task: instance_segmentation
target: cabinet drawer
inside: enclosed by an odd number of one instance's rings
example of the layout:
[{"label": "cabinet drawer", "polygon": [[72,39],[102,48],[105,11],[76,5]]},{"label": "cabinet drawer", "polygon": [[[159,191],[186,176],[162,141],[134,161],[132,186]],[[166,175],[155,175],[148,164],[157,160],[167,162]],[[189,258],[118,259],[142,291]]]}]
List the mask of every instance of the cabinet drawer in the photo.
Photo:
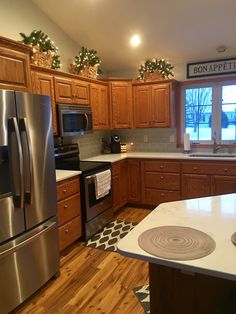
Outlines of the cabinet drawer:
[{"label": "cabinet drawer", "polygon": [[58,182],[57,185],[57,200],[59,201],[68,197],[72,195],[80,192],[80,188],[79,177],[63,181]]},{"label": "cabinet drawer", "polygon": [[176,173],[167,173],[149,172],[145,172],[144,175],[144,188],[153,188],[169,190],[179,190],[180,188],[180,175]]},{"label": "cabinet drawer", "polygon": [[182,168],[182,172],[185,173],[208,174],[229,175],[236,175],[236,164],[230,163],[216,163],[208,161],[204,162],[189,162],[183,163]]},{"label": "cabinet drawer", "polygon": [[59,226],[60,226],[65,223],[76,217],[81,215],[81,207],[80,194],[76,194],[59,202],[58,203],[58,222]]},{"label": "cabinet drawer", "polygon": [[77,217],[72,220],[59,228],[59,246],[61,252],[64,248],[65,248],[72,243],[82,235],[82,231],[81,216]]},{"label": "cabinet drawer", "polygon": [[144,171],[157,172],[168,172],[179,173],[180,171],[180,163],[176,162],[168,161],[163,161],[159,160],[161,161],[143,161],[143,169]]},{"label": "cabinet drawer", "polygon": [[164,202],[175,201],[179,200],[181,199],[179,191],[158,190],[156,189],[145,189],[144,196],[144,203],[148,205],[157,205]]}]

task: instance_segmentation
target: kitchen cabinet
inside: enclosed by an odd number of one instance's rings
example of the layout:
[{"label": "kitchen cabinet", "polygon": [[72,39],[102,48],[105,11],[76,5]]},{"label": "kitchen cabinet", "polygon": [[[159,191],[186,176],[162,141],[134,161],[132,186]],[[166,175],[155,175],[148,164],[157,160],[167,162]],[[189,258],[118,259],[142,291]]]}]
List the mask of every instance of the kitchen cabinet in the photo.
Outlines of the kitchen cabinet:
[{"label": "kitchen cabinet", "polygon": [[54,135],[57,135],[57,125],[56,108],[55,99],[54,88],[54,84],[53,75],[41,72],[33,71],[31,71],[32,88],[32,92],[37,94],[46,95],[50,96],[51,100],[52,115],[52,119],[53,129]]},{"label": "kitchen cabinet", "polygon": [[127,203],[127,196],[128,198],[127,191],[127,162],[126,160],[122,160],[112,164],[112,185],[113,205],[113,212],[117,211],[123,206]]},{"label": "kitchen cabinet", "polygon": [[92,107],[93,119],[93,129],[96,130],[105,130],[110,128],[110,114],[108,98],[108,86],[104,85],[92,83],[90,85],[90,102]]},{"label": "kitchen cabinet", "polygon": [[193,161],[184,161],[182,167],[182,198],[186,199],[189,198],[201,197],[205,196],[223,194],[232,193],[236,192],[236,165],[229,161],[220,162],[208,161],[203,161],[199,162]]},{"label": "kitchen cabinet", "polygon": [[87,105],[90,103],[89,92],[89,83],[85,81],[63,77],[58,77],[57,75],[54,79],[55,87],[55,94],[56,102],[59,103],[80,104]]},{"label": "kitchen cabinet", "polygon": [[136,159],[128,159],[127,162],[127,166],[128,186],[128,202],[136,204],[141,203],[141,175],[140,164],[140,160]]},{"label": "kitchen cabinet", "polygon": [[137,128],[164,128],[173,127],[175,124],[175,99],[176,87],[177,83],[173,81],[164,81],[157,83],[135,83],[133,87],[134,116],[134,126]]},{"label": "kitchen cabinet", "polygon": [[181,166],[180,162],[173,161],[159,160],[145,160],[141,162],[141,180],[142,202],[143,204],[152,205],[157,205],[164,202],[179,200],[181,199],[180,194],[180,172]]},{"label": "kitchen cabinet", "polygon": [[110,101],[112,109],[112,121],[113,127],[114,129],[131,128],[133,127],[133,117],[132,94],[132,87],[131,80],[127,81],[113,81],[109,83],[110,89]]},{"label": "kitchen cabinet", "polygon": [[0,89],[7,89],[25,92],[31,92],[30,64],[30,53],[31,49],[30,47],[16,41],[11,40],[0,36]]},{"label": "kitchen cabinet", "polygon": [[82,236],[81,206],[80,193],[80,186],[79,175],[71,178],[57,182],[58,217],[59,233],[59,245],[60,251],[62,251],[76,240]]}]

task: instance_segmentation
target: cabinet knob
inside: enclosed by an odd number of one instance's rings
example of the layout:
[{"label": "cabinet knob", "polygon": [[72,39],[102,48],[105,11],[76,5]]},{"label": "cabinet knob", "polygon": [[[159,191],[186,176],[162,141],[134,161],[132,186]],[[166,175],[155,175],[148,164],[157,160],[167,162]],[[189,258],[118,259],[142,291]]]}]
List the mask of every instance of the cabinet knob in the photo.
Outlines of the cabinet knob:
[{"label": "cabinet knob", "polygon": [[64,209],[67,209],[68,207],[68,205],[66,203],[64,206]]},{"label": "cabinet knob", "polygon": [[164,193],[159,194],[161,195],[162,198],[164,195]]},{"label": "cabinet knob", "polygon": [[160,169],[163,169],[165,167],[162,165],[161,164]]},{"label": "cabinet knob", "polygon": [[67,189],[65,189],[64,188],[63,193],[66,193],[67,191]]},{"label": "cabinet knob", "polygon": [[68,234],[69,230],[67,229],[65,229],[65,233]]},{"label": "cabinet knob", "polygon": [[159,178],[162,180],[165,178],[162,176]]},{"label": "cabinet knob", "polygon": [[228,170],[228,168],[224,168],[224,172],[227,172]]},{"label": "cabinet knob", "polygon": [[194,171],[198,170],[198,167],[194,167],[193,170],[196,170]]}]

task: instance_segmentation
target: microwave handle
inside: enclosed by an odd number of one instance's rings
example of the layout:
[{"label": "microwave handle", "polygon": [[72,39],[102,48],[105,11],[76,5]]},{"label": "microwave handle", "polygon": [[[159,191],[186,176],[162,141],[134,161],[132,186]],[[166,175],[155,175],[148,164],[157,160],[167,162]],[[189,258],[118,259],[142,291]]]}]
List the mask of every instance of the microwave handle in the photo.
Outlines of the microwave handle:
[{"label": "microwave handle", "polygon": [[88,126],[89,122],[88,116],[85,112],[84,114],[86,119],[86,126],[85,130],[88,130],[88,128],[89,124]]}]

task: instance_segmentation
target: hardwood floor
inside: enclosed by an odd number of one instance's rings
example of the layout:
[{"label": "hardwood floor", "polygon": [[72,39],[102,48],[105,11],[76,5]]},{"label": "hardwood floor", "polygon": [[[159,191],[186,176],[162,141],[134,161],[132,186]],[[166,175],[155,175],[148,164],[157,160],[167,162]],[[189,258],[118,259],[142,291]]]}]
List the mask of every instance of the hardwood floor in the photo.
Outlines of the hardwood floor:
[{"label": "hardwood floor", "polygon": [[[88,314],[97,313],[101,314],[114,313],[127,313],[140,314],[144,312],[133,292],[132,288],[148,283],[148,263],[125,257],[117,253],[86,247],[84,243],[78,242],[73,247],[66,255],[61,257],[61,262],[60,275],[56,280],[51,280],[41,289],[22,307],[16,313],[26,314],[51,313],[71,313]],[[116,214],[117,219],[125,220],[133,222],[139,222],[151,211],[147,209],[126,207]]]}]

